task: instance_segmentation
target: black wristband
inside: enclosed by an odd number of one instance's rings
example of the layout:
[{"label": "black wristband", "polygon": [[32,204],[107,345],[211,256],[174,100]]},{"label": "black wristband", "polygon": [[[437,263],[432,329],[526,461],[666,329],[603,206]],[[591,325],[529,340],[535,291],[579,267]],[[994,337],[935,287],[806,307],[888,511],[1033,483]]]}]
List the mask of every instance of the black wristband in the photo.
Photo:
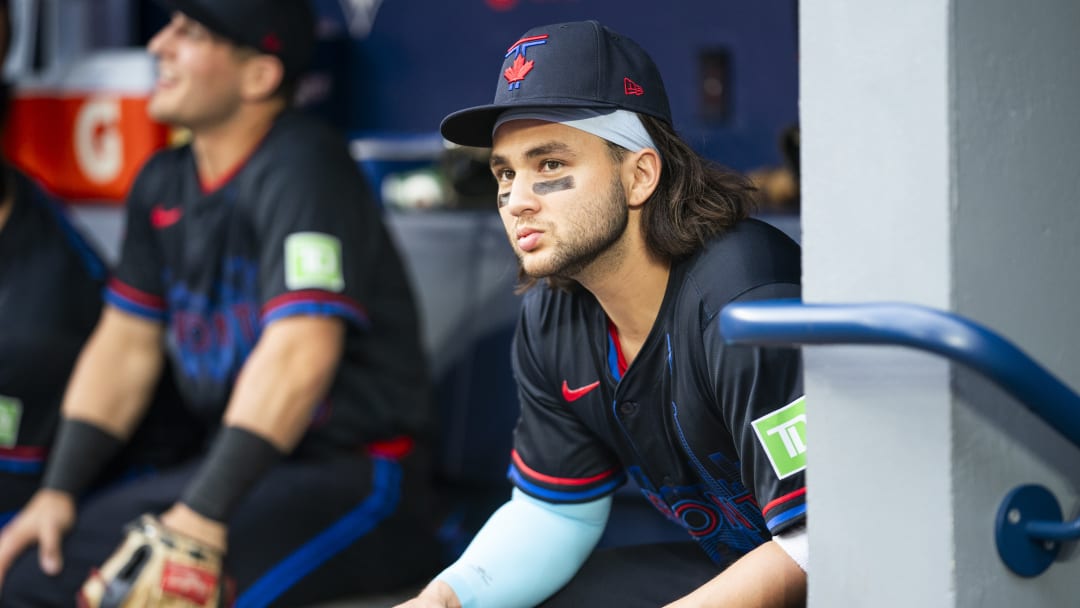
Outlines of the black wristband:
[{"label": "black wristband", "polygon": [[270,442],[258,435],[235,426],[228,426],[223,428],[215,439],[199,470],[186,488],[180,501],[196,512],[215,521],[224,522],[239,501],[264,474],[282,458],[283,454]]},{"label": "black wristband", "polygon": [[42,487],[67,492],[76,498],[92,484],[104,467],[116,454],[124,444],[122,440],[110,434],[96,425],[76,419],[62,418],[59,427],[42,482]]}]

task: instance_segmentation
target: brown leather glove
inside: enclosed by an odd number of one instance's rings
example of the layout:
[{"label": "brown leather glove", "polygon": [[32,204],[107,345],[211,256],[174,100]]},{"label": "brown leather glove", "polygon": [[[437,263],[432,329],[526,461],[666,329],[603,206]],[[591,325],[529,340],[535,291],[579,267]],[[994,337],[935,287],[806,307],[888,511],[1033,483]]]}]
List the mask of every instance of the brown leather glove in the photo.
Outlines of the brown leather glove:
[{"label": "brown leather glove", "polygon": [[222,552],[167,529],[153,515],[144,515],[126,527],[126,537],[120,546],[99,569],[94,569],[78,594],[79,608],[123,608],[132,607],[179,608],[217,608],[227,605],[222,578]]}]

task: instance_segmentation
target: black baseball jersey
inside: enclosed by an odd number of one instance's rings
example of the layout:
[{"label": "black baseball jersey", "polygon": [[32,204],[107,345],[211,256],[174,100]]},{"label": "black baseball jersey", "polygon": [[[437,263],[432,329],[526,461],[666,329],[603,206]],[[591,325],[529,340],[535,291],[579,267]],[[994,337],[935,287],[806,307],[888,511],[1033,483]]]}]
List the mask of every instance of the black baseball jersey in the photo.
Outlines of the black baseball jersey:
[{"label": "black baseball jersey", "polygon": [[726,564],[805,517],[805,443],[800,354],[798,350],[724,345],[719,326],[719,311],[730,301],[800,296],[800,257],[798,245],[773,227],[755,220],[744,221],[693,256],[673,265],[664,299],[654,326],[634,361],[627,367],[619,348],[616,331],[593,296],[584,289],[571,293],[540,286],[526,295],[513,349],[514,370],[519,383],[522,412],[517,428],[509,476],[525,493],[553,502],[590,501],[614,491],[630,475],[655,507],[686,530],[718,564]]},{"label": "black baseball jersey", "polygon": [[430,421],[427,373],[420,347],[417,314],[407,277],[362,174],[338,135],[310,117],[292,110],[279,116],[269,133],[243,164],[217,184],[201,184],[190,145],[163,151],[151,158],[136,180],[128,201],[127,226],[120,262],[106,292],[106,301],[124,311],[167,324],[167,348],[178,385],[188,404],[211,423],[219,421],[238,375],[266,325],[292,315],[326,315],[342,318],[348,327],[343,358],[329,392],[318,408],[301,448],[328,445],[348,446],[424,431]]},{"label": "black baseball jersey", "polygon": [[[61,207],[24,176],[13,171],[10,175],[13,199],[11,213],[0,233],[0,473],[31,478],[34,490],[43,468],[43,461],[56,429],[61,401],[74,361],[100,315],[106,268],[99,257],[69,221]],[[0,498],[0,512],[16,492],[5,485]],[[15,478],[1,475],[9,483],[16,483]],[[0,179],[7,179],[1,169]]]}]

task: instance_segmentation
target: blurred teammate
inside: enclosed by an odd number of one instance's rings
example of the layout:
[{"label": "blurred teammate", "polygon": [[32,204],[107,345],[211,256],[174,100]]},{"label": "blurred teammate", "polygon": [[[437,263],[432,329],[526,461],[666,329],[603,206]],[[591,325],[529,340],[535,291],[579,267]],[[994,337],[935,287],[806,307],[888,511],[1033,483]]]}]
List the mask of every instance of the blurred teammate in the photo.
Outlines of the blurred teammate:
[{"label": "blurred teammate", "polygon": [[[40,487],[45,462],[56,433],[64,387],[79,352],[100,316],[107,266],[69,218],[61,205],[21,172],[0,157],[0,529],[4,526]],[[139,426],[130,445],[107,465],[92,483],[97,486],[177,461],[197,448],[202,438],[193,418],[181,408],[169,374],[164,374],[154,395],[155,410]],[[3,62],[11,35],[7,1],[0,0],[0,66]],[[6,83],[0,84],[0,124],[5,124],[13,88]]]},{"label": "blurred teammate", "polygon": [[[493,104],[455,112],[442,121],[443,136],[467,146],[492,146],[490,165],[498,186],[497,202],[527,288],[512,355],[522,405],[509,474],[515,486],[511,500],[492,516],[460,559],[443,572],[408,606],[561,606],[788,606],[805,601],[806,578],[804,405],[799,351],[725,346],[718,325],[718,312],[729,301],[799,296],[799,247],[776,229],[747,218],[752,191],[745,180],[707,165],[674,133],[664,85],[650,57],[635,42],[592,21],[535,27],[507,48]],[[688,542],[593,551],[608,517],[612,492],[631,475],[654,506],[688,531]]]},{"label": "blurred teammate", "polygon": [[[430,422],[430,404],[413,300],[402,267],[358,169],[337,135],[288,107],[300,73],[313,49],[313,21],[305,0],[169,0],[173,18],[148,45],[158,61],[158,80],[149,105],[152,118],[191,130],[191,144],[157,154],[144,167],[129,196],[125,239],[100,322],[78,361],[64,398],[62,426],[40,491],[0,535],[0,603],[4,606],[72,606],[78,591],[90,605],[144,604],[132,587],[146,587],[175,606],[214,605],[225,587],[215,557],[225,553],[225,572],[235,579],[238,606],[302,605],[347,594],[392,588],[429,577],[436,561],[426,520],[426,473],[422,438]],[[148,407],[148,393],[166,364],[172,367],[186,404],[215,432],[204,455],[190,463],[76,501],[103,463],[123,445]],[[151,560],[140,549],[166,554]]]},{"label": "blurred teammate", "polygon": [[[0,528],[4,525],[38,488],[47,452],[55,433],[63,389],[78,353],[101,313],[101,292],[106,277],[104,263],[68,220],[59,206],[26,177],[0,158]],[[11,35],[8,1],[0,0],[0,67],[6,61]],[[0,83],[0,126],[6,121],[12,88],[6,83]]]}]

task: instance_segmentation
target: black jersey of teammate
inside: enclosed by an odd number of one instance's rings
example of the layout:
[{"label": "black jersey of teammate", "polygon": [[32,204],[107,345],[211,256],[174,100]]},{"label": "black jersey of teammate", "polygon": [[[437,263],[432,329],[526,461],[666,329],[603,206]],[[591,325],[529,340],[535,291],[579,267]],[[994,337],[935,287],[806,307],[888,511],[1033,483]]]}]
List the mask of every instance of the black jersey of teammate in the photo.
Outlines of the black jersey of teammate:
[{"label": "black jersey of teammate", "polygon": [[[63,393],[74,362],[84,342],[96,323],[101,309],[101,291],[105,281],[105,265],[71,224],[60,207],[24,176],[11,172],[13,204],[9,218],[0,232],[0,472],[37,477],[41,472],[45,455],[54,435]],[[4,170],[0,168],[0,179],[5,179]]]},{"label": "black jersey of teammate", "polygon": [[332,315],[346,320],[348,328],[343,358],[326,399],[320,404],[301,448],[329,441],[338,445],[353,445],[421,431],[429,424],[427,374],[420,348],[416,309],[404,269],[360,171],[338,134],[310,118],[293,111],[283,113],[244,164],[216,185],[200,184],[190,146],[159,152],[142,169],[129,197],[126,234],[119,265],[105,295],[108,302],[128,312],[167,323],[167,347],[179,387],[187,402],[209,421],[219,421],[239,373],[265,327],[276,320],[293,315]]},{"label": "black jersey of teammate", "polygon": [[526,296],[514,344],[514,368],[519,383],[522,409],[509,476],[521,490],[552,502],[581,502],[609,494],[632,475],[652,505],[688,531],[714,560],[724,565],[805,517],[805,443],[800,354],[797,350],[724,345],[718,322],[719,312],[729,301],[799,297],[800,259],[798,246],[778,230],[755,220],[748,220],[708,244],[703,251],[673,266],[661,309],[649,336],[629,368],[622,359],[614,330],[596,299],[584,289],[571,293],[540,286]]}]

